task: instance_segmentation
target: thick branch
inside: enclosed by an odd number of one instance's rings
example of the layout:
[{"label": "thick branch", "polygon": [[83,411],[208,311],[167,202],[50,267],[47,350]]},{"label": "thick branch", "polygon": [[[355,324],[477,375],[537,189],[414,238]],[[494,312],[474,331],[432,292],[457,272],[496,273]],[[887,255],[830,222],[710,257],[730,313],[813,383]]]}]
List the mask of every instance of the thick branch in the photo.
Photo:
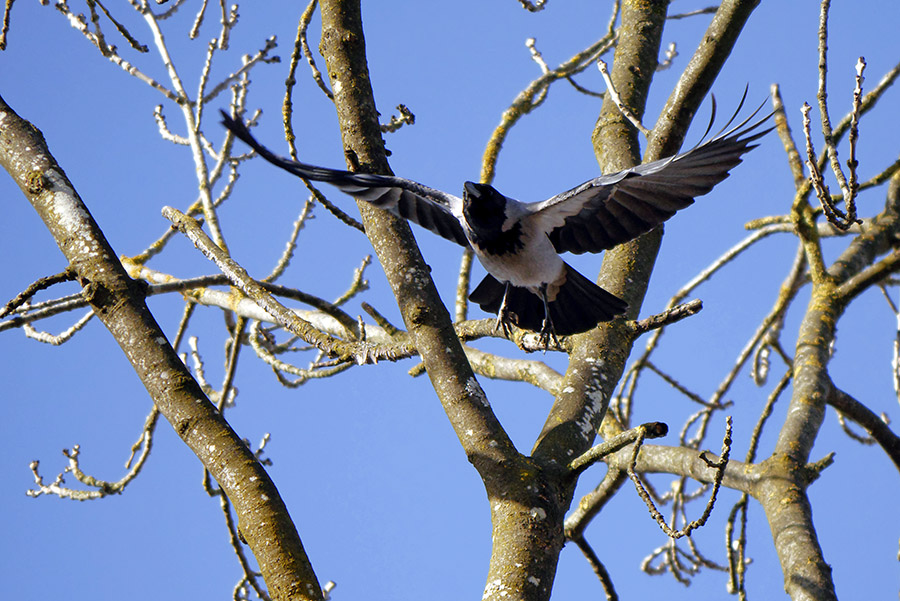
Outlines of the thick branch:
[{"label": "thick branch", "polygon": [[[365,228],[397,299],[403,318],[466,453],[480,471],[486,470],[488,465],[516,457],[517,453],[488,405],[469,365],[446,310],[437,293],[429,272],[406,222],[362,202],[360,208]],[[322,49],[329,72],[345,150],[351,168],[363,167],[369,173],[389,173],[366,59],[359,1],[331,1],[321,2],[322,22]],[[488,441],[495,441],[488,452]]]},{"label": "thick branch", "polygon": [[[561,392],[553,406],[534,449],[534,456],[544,461],[567,464],[571,457],[579,455],[589,448],[606,411],[615,384],[620,377],[631,346],[631,334],[625,321],[618,320],[575,338],[575,346]],[[622,10],[622,20],[611,79],[621,99],[639,118],[642,114],[652,75],[655,69],[666,12],[666,3],[624,2]],[[635,131],[608,97],[604,102],[594,135],[595,151],[604,173],[632,166],[638,162],[638,146]],[[638,267],[639,274],[621,272],[627,268],[609,257],[619,257],[628,244],[606,252],[600,283],[603,287],[628,300],[630,307],[628,317],[635,318],[645,290],[653,260],[623,262]],[[659,233],[645,235],[642,239],[655,237],[658,245]],[[596,351],[604,348],[603,359]],[[632,280],[633,284],[626,289],[625,282]]]},{"label": "thick branch", "polygon": [[[703,483],[713,483],[716,476],[716,470],[710,466],[708,461],[704,460],[704,452],[684,447],[672,447],[657,445],[643,445],[636,463],[635,471],[642,474],[653,473],[662,473],[688,477]],[[735,460],[729,460],[724,472],[722,485],[738,491],[751,492],[757,484],[758,478],[751,465]],[[626,471],[631,460],[632,449],[626,448],[608,456],[605,460],[612,469]]]},{"label": "thick branch", "polygon": [[[450,422],[467,455],[481,476],[491,502],[494,547],[484,599],[516,598],[542,600],[549,598],[558,554],[547,554],[545,547],[562,548],[562,512],[551,503],[553,498],[541,473],[516,451],[494,414],[467,361],[447,311],[438,296],[429,273],[406,223],[376,209],[360,206],[366,231],[384,268],[404,320]],[[352,169],[360,165],[368,172],[389,174],[367,67],[359,1],[324,0],[321,4],[322,20],[322,48],[327,64],[345,148]]]},{"label": "thick branch", "polygon": [[252,549],[274,599],[322,599],[321,591],[294,525],[272,481],[247,446],[215,409],[172,348],[145,304],[142,291],[126,274],[97,224],[50,153],[39,131],[21,118],[0,97],[0,163],[15,180],[41,217],[76,274],[94,311],[120,345],[159,410],[229,495],[239,516],[241,533]]}]

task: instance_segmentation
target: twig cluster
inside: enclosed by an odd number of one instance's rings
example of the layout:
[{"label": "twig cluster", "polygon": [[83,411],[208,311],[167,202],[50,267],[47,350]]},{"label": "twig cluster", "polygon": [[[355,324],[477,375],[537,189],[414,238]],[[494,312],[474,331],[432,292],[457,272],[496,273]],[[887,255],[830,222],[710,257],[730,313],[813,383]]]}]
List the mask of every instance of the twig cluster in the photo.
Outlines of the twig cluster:
[{"label": "twig cluster", "polygon": [[[659,314],[627,324],[630,342],[647,333],[643,350],[625,371],[600,431],[607,440],[565,464],[565,476],[573,481],[598,461],[608,464],[606,476],[565,520],[565,535],[583,551],[609,598],[615,598],[613,579],[585,538],[585,528],[629,478],[668,539],[648,555],[642,568],[649,573],[668,572],[684,584],[703,567],[729,571],[729,589],[745,598],[748,499],[762,497],[755,484],[740,480],[732,452],[732,419],[726,416],[722,449],[717,458],[702,450],[716,418],[733,403],[728,398],[740,373],[748,373],[760,388],[777,379],[757,420],[741,470],[759,475],[766,460],[758,460],[761,435],[777,404],[808,365],[798,348],[792,355],[784,330],[787,317],[804,289],[827,306],[834,321],[851,300],[874,285],[881,288],[896,320],[897,335],[890,363],[895,389],[900,400],[900,311],[888,292],[900,267],[897,235],[900,212],[900,158],[860,184],[858,172],[859,122],[900,74],[899,63],[870,92],[863,94],[865,60],[858,60],[851,110],[832,128],[826,92],[828,0],[823,0],[819,33],[819,87],[817,97],[825,148],[819,156],[814,149],[810,105],[803,106],[804,154],[797,149],[778,88],[772,88],[776,123],[796,185],[789,213],[757,220],[747,226],[752,231],[677,291]],[[363,226],[306,181],[310,194],[293,223],[282,253],[266,276],[253,277],[229,251],[218,211],[234,192],[239,166],[252,155],[235,155],[231,133],[217,145],[202,133],[206,106],[229,91],[231,112],[255,126],[262,112],[247,110],[248,74],[255,66],[277,62],[274,37],[214,84],[211,79],[213,61],[228,48],[231,31],[238,24],[238,12],[220,3],[216,35],[207,43],[205,61],[193,93],[181,78],[162,34],[161,23],[184,5],[181,1],[158,13],[144,0],[131,2],[147,26],[153,43],[144,44],[98,0],[88,1],[89,16],[75,14],[64,0],[56,8],[106,59],[160,94],[182,116],[183,127],[171,127],[162,103],[152,110],[161,138],[190,149],[197,177],[197,199],[184,210],[166,207],[163,214],[174,224],[139,255],[121,260],[146,295],[181,293],[186,302],[173,345],[177,350],[186,337],[189,351],[181,357],[221,414],[237,400],[235,376],[242,348],[249,347],[284,386],[296,387],[315,379],[333,377],[356,366],[419,355],[408,334],[367,303],[360,304],[370,321],[348,312],[346,305],[366,290],[367,256],[353,273],[346,291],[333,301],[276,283],[288,272],[301,232],[310,224],[317,203],[350,227],[363,232]],[[656,354],[670,326],[702,309],[702,302],[684,300],[774,234],[796,235],[797,248],[773,303],[711,395],[700,394],[669,371]],[[608,94],[625,117],[646,136],[651,134],[618,95],[601,57],[616,46],[620,3],[616,1],[604,36],[555,68],[549,65],[532,37],[525,44],[541,74],[514,99],[491,136],[483,156],[481,181],[493,180],[500,150],[512,127],[545,102],[551,85],[564,79],[582,93],[597,96]],[[31,463],[36,487],[27,493],[87,501],[120,493],[139,474],[149,455],[159,411],[152,409],[126,463],[127,475],[112,483],[83,472],[78,444],[63,452],[69,465],[48,485],[40,475],[38,460]],[[50,344],[64,344],[94,316],[90,311],[59,335],[35,330],[34,322],[88,305],[81,294],[33,303],[34,294],[75,277],[70,270],[35,282],[0,310],[0,331],[20,327],[28,336]],[[889,421],[840,388],[824,370],[826,402],[838,412],[839,423],[853,440],[879,446],[900,469],[900,439],[890,430]],[[680,426],[676,444],[668,447],[644,445],[645,439],[664,436],[669,428],[657,421],[632,428],[639,383],[643,377],[657,378],[695,408]],[[474,372],[491,378],[522,381],[559,396],[564,376],[542,361],[510,358],[472,348],[465,349]],[[305,58],[316,86],[330,102],[335,99],[314,59],[306,34],[318,1],[311,0],[300,17],[290,62],[282,110],[285,135],[291,156],[297,157],[291,120],[297,66]],[[190,335],[192,318],[199,307],[214,307],[226,313],[225,375],[219,385],[208,380],[200,339]],[[148,263],[165,249],[177,231],[185,235],[221,273],[198,278],[182,278],[149,268]],[[234,589],[234,599],[270,598],[255,568],[245,554],[229,498],[204,469],[203,488],[219,502],[243,575]],[[705,557],[689,535],[708,521],[722,486],[741,492],[726,521],[726,566]],[[459,273],[454,326],[461,341],[495,336],[492,320],[466,321],[472,254],[464,251]],[[108,25],[140,56],[155,48],[169,81],[156,80],[126,59],[104,30]],[[858,218],[856,203],[860,191],[890,183],[885,211],[867,219]],[[573,79],[595,61],[607,85],[605,94],[594,93]],[[830,266],[822,255],[821,238],[840,235],[850,240],[845,251]],[[804,488],[829,462],[829,457],[815,464],[798,459],[797,488]],[[416,121],[411,111],[402,103],[381,131],[387,134]],[[668,492],[658,493],[645,476],[654,470],[675,475]],[[536,335],[515,331],[513,341],[529,352],[542,347]],[[208,3],[203,1],[188,36],[196,39],[206,23]],[[709,496],[699,518],[688,519],[687,504]],[[847,134],[847,175],[838,159],[838,143]],[[842,193],[833,196],[825,182],[826,162]],[[0,39],[0,49],[6,42],[11,2],[7,2]],[[659,65],[667,68],[678,55],[673,43]],[[518,0],[527,11],[540,11],[546,3]],[[560,338],[552,350],[573,351],[572,341]],[[264,464],[267,434],[253,453]],[[67,473],[88,490],[64,486]],[[669,19],[716,12],[711,7]],[[810,191],[819,199],[819,209],[809,206]],[[300,302],[312,310],[288,307],[289,301]],[[424,372],[421,364],[409,370],[412,376]],[[288,360],[301,352],[307,361]],[[668,519],[659,507],[670,504]],[[690,479],[701,483],[690,491]]]},{"label": "twig cluster", "polygon": [[[669,302],[669,311],[739,258],[775,234],[791,233],[799,236],[798,248],[773,305],[741,351],[730,369],[709,399],[695,393],[651,359],[668,328],[662,327],[649,333],[643,354],[639,354],[623,376],[602,433],[609,437],[625,433],[634,410],[639,380],[643,374],[653,374],[702,408],[688,418],[678,436],[681,447],[699,449],[706,437],[710,417],[730,404],[726,399],[739,374],[749,371],[756,384],[764,387],[770,378],[772,354],[780,359],[782,376],[770,394],[752,434],[745,465],[753,465],[763,429],[776,403],[790,387],[797,362],[782,339],[786,316],[803,288],[818,280],[813,272],[837,276],[837,272],[826,267],[817,241],[824,237],[869,234],[877,222],[885,229],[885,218],[896,219],[896,201],[889,201],[885,213],[877,219],[858,219],[854,202],[859,191],[896,178],[896,161],[860,185],[856,160],[858,122],[897,77],[899,65],[890,70],[870,93],[862,94],[864,60],[859,61],[851,111],[832,131],[827,123],[827,107],[820,87],[820,104],[828,144],[822,156],[817,158],[808,142],[811,176],[807,178],[791,135],[778,87],[772,87],[776,121],[798,188],[793,214],[757,220],[746,227],[753,230],[746,238],[727,251],[678,291]],[[648,555],[643,568],[649,572],[667,571],[683,583],[701,566],[729,570],[731,591],[744,597],[746,568],[750,561],[746,554],[748,501],[753,492],[749,487],[730,511],[726,524],[728,565],[719,566],[702,555],[690,537],[686,537],[688,549],[678,548],[675,538],[680,533],[664,523],[659,510],[650,510],[671,539]],[[678,478],[667,495],[660,495],[639,479],[633,462],[627,470],[613,467],[596,490],[582,498],[577,510],[566,520],[567,537],[580,547],[599,577],[609,599],[615,597],[611,578],[583,536],[585,525],[620,488],[626,474],[634,479],[648,505],[663,498],[673,503],[673,517],[680,516],[686,524],[692,524],[682,511],[690,496],[685,494],[686,477]],[[853,440],[878,444],[897,463],[896,439],[886,422],[832,383],[828,403],[838,410],[839,422]],[[861,290],[880,284],[895,316],[898,310],[884,288],[885,279],[896,270],[896,250],[838,286],[838,295],[858,295]],[[838,176],[843,194],[832,196],[822,182],[821,171],[812,169],[829,160],[833,170],[838,169],[836,144],[848,132],[850,140],[849,177]],[[798,219],[798,207],[810,189],[816,191],[828,223],[806,225]],[[667,450],[654,448],[646,465],[663,465]],[[900,382],[897,369],[900,343],[896,343],[893,361],[895,382]],[[860,435],[849,428],[849,420],[862,427],[866,434]],[[835,264],[848,260],[854,250],[852,246]],[[820,83],[824,78],[825,62],[822,54]],[[842,212],[835,204],[843,201],[848,210]],[[859,279],[866,280],[862,288],[853,284]],[[804,138],[811,140],[807,121]],[[632,117],[631,122],[640,129],[639,122]],[[718,489],[721,479],[711,484]]]}]

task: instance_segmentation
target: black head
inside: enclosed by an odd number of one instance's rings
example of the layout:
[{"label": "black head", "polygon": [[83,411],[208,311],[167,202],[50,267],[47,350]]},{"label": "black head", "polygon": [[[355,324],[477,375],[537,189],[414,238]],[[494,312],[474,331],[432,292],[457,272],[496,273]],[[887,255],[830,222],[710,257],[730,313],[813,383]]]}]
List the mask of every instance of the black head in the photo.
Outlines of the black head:
[{"label": "black head", "polygon": [[491,186],[492,185],[467,181],[464,184],[464,195],[475,199],[498,192]]},{"label": "black head", "polygon": [[508,204],[510,200],[488,184],[464,182],[463,207],[464,217],[472,236],[471,240],[481,251],[495,255],[509,254],[522,247],[521,224],[517,222],[510,225],[504,231],[504,225],[507,221]]},{"label": "black head", "polygon": [[466,181],[464,185],[463,210],[466,220],[471,227],[476,230],[499,231],[506,218],[506,198],[490,185]]}]

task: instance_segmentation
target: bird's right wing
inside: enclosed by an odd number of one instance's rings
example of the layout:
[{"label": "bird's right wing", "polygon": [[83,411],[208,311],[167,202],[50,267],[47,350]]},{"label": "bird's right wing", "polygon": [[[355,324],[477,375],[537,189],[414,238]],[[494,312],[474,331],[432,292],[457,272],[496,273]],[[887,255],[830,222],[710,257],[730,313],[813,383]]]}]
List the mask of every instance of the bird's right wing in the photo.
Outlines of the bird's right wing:
[{"label": "bird's right wing", "polygon": [[415,223],[449,240],[464,246],[470,245],[458,218],[462,213],[462,201],[457,197],[406,179],[375,174],[358,173],[315,166],[293,160],[277,155],[266,148],[255,139],[242,121],[233,119],[222,110],[223,125],[257,152],[265,160],[303,179],[330,183],[343,192]]}]

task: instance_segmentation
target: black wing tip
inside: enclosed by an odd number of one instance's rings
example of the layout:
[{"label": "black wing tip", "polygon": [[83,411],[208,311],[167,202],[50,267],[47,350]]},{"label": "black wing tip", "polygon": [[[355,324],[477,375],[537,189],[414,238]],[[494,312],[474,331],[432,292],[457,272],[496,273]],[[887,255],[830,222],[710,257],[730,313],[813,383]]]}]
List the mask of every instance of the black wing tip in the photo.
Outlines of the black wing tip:
[{"label": "black wing tip", "polygon": [[[773,110],[765,114],[754,123],[750,123],[763,109],[766,104],[772,97],[769,95],[744,119],[736,125],[731,126],[742,109],[748,93],[748,89],[746,86],[741,100],[735,112],[714,139],[740,138],[749,134],[773,117],[775,111]],[[772,130],[774,126],[762,132],[758,132],[751,138],[744,138],[743,141],[750,141],[758,138]]]},{"label": "black wing tip", "polygon": [[248,131],[242,120],[236,120],[224,110],[220,109],[219,111],[222,118],[220,122],[225,128],[234,133],[238,133],[238,131]]},{"label": "black wing tip", "polygon": [[222,118],[220,122],[223,126],[237,137],[258,151],[258,143],[250,132],[247,126],[241,118],[235,119],[225,111],[220,109],[220,114]]},{"label": "black wing tip", "polygon": [[763,131],[755,133],[752,137],[744,138],[770,119],[775,114],[774,110],[764,115],[757,121],[748,125],[760,112],[771,98],[769,94],[760,104],[760,105],[738,124],[733,125],[744,106],[749,92],[749,82],[745,87],[737,107],[731,116],[715,135],[706,140],[712,130],[717,112],[717,103],[715,95],[711,93],[711,113],[709,122],[705,131],[700,140],[691,151],[711,143],[721,141],[733,141],[745,143],[752,141],[761,137],[772,130],[774,126]]}]

